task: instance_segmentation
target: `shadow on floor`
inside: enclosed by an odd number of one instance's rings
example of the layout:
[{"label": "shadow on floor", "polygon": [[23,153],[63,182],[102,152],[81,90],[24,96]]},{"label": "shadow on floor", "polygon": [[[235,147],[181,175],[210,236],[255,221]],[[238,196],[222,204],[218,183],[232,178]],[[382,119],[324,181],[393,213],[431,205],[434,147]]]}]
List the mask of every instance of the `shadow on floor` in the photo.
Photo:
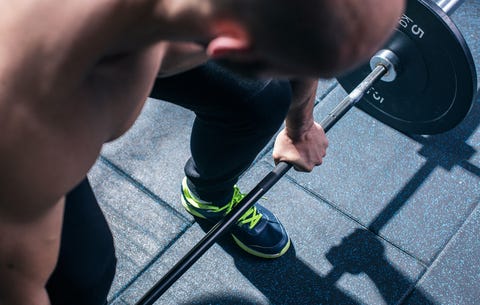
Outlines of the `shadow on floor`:
[{"label": "shadow on floor", "polygon": [[[346,304],[362,304],[362,302],[337,286],[337,282],[343,274],[366,274],[376,286],[386,304],[398,304],[412,291],[415,284],[410,281],[385,258],[384,251],[384,246],[376,236],[367,230],[359,229],[352,234],[342,240],[342,244],[331,248],[325,256],[334,267],[330,273],[325,276],[320,275],[310,266],[297,256],[294,245],[283,257],[274,260],[260,259],[246,254],[236,246],[229,236],[222,237],[218,243],[233,259],[238,270],[268,299],[270,304],[282,305],[317,304],[331,305]],[[220,305],[239,304],[255,304],[251,300],[225,295],[218,295],[192,300],[181,305],[194,304],[216,304]],[[425,295],[420,295],[421,304],[430,305],[436,304]],[[204,231],[208,231],[212,226],[199,220],[200,225]]]},{"label": "shadow on floor", "polygon": [[[415,283],[408,279],[388,261],[384,253],[384,246],[374,233],[381,230],[424,182],[434,169],[439,166],[449,171],[455,166],[459,166],[473,174],[480,177],[480,169],[469,160],[477,151],[466,142],[479,126],[480,118],[480,96],[468,117],[456,128],[446,133],[429,137],[409,136],[424,146],[418,153],[427,158],[426,164],[417,173],[366,229],[359,229],[343,239],[341,245],[333,247],[324,256],[334,267],[327,275],[322,276],[296,255],[294,246],[281,258],[273,260],[263,260],[248,255],[238,248],[229,237],[224,237],[218,242],[225,251],[231,255],[238,270],[269,300],[270,304],[280,305],[317,304],[331,305],[344,304],[362,304],[360,300],[338,287],[337,282],[346,273],[357,275],[364,274],[372,281],[386,304],[402,304],[415,288]],[[183,304],[197,304],[201,305],[212,304],[224,305],[235,304],[256,304],[252,301],[234,296],[221,295],[219,296],[209,296]],[[431,298],[417,290],[415,294],[416,304],[435,305]],[[199,224],[206,233],[212,226],[199,219]]]}]

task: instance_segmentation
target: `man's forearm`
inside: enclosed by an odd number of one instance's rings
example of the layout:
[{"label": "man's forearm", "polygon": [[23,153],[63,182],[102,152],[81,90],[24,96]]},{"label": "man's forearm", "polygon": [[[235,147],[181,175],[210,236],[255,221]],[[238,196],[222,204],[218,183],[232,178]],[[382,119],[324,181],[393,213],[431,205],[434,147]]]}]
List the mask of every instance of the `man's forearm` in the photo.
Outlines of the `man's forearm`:
[{"label": "man's forearm", "polygon": [[314,122],[313,113],[318,83],[318,81],[313,79],[300,79],[291,81],[292,91],[292,102],[286,118],[286,128],[289,135],[294,138],[301,134],[312,126]]},{"label": "man's forearm", "polygon": [[315,104],[316,92],[318,81],[311,79],[304,79],[291,81],[292,89],[292,103],[286,118],[286,128],[280,132],[276,139],[273,153],[273,157],[276,162],[281,161],[290,162],[296,170],[309,172],[316,166],[321,164],[322,160],[326,153],[328,142],[322,127],[314,121],[313,112]]}]

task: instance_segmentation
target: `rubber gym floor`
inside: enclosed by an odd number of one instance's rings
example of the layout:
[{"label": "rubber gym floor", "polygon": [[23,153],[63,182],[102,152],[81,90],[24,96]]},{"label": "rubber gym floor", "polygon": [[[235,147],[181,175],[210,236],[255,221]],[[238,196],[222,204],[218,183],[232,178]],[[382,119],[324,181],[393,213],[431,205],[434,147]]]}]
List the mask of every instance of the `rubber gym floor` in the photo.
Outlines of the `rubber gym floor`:
[{"label": "rubber gym floor", "polygon": [[[328,134],[330,145],[324,164],[308,174],[291,171],[268,192],[262,202],[279,217],[289,232],[294,245],[283,258],[272,260],[260,260],[244,254],[226,237],[216,244],[161,297],[156,304],[395,304],[480,304],[480,114],[480,95],[469,115],[456,129],[434,136],[408,136],[393,129],[354,108]],[[179,197],[184,163],[189,155],[189,135],[194,113],[165,102],[149,99],[140,117],[131,130],[121,138],[104,146],[101,155],[89,174],[93,188],[114,234],[118,259],[118,269],[109,297],[109,304],[122,305],[133,304],[205,235],[205,231],[182,208]],[[451,17],[462,32],[473,54],[480,76],[480,0],[467,0]],[[323,80],[319,86],[315,116],[319,122],[347,93],[334,80]],[[254,187],[273,167],[271,142],[238,183],[245,192]]]}]

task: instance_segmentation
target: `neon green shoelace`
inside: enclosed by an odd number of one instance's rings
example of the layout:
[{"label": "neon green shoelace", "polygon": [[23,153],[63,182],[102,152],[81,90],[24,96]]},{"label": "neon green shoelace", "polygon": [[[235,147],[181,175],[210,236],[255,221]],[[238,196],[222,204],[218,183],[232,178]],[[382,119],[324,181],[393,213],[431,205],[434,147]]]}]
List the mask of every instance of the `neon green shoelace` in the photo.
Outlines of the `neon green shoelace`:
[{"label": "neon green shoelace", "polygon": [[[258,212],[255,206],[253,206],[244,213],[239,219],[238,221],[241,225],[248,224],[250,229],[252,229],[255,227],[262,217],[262,214]],[[229,209],[227,211],[228,214],[245,196],[245,194],[242,194],[237,186],[234,186],[234,193],[233,197],[231,201],[228,205],[229,205]]]},{"label": "neon green shoelace", "polygon": [[[200,209],[207,210],[214,213],[221,213],[225,215],[229,214],[232,210],[246,195],[240,192],[239,188],[236,186],[234,186],[234,193],[231,201],[225,205],[220,207],[212,205],[211,203],[202,201],[193,197],[188,189],[188,187],[186,184],[186,178],[182,183],[184,192],[184,196],[189,203],[196,208]],[[241,225],[248,224],[250,229],[253,229],[259,222],[263,215],[257,211],[256,207],[253,206],[245,212],[240,218],[237,223]]]}]

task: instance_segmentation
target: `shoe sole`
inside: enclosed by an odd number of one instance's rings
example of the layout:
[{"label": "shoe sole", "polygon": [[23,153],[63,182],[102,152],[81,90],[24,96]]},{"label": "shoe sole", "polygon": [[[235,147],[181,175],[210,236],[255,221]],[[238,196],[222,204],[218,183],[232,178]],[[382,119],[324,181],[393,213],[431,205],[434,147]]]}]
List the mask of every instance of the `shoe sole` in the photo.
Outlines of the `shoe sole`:
[{"label": "shoe sole", "polygon": [[237,238],[236,238],[234,234],[231,234],[232,237],[236,244],[243,250],[248,253],[257,257],[263,258],[266,259],[273,259],[278,258],[282,256],[289,250],[291,243],[290,238],[288,238],[288,242],[280,252],[275,254],[266,254],[255,250],[250,248],[244,244]]},{"label": "shoe sole", "polygon": [[203,215],[190,207],[190,206],[186,201],[184,197],[182,195],[181,202],[186,211],[192,215],[196,217],[202,218],[203,219],[207,219],[208,221],[208,218]]}]

